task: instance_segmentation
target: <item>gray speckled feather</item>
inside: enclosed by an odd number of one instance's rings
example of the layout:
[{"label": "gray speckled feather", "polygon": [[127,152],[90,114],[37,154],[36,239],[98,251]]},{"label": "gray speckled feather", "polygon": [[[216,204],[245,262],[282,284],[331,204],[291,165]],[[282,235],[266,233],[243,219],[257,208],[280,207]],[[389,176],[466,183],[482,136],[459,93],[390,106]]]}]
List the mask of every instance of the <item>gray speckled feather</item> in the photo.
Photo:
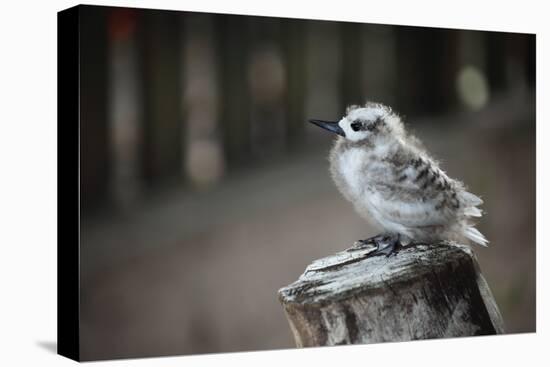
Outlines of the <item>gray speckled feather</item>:
[{"label": "gray speckled feather", "polygon": [[374,103],[367,103],[364,107],[353,106],[349,108],[346,115],[338,124],[344,134],[338,137],[330,154],[330,168],[332,176],[340,192],[350,201],[361,216],[390,233],[397,233],[417,241],[431,241],[445,239],[461,241],[467,239],[485,246],[488,241],[473,225],[471,217],[480,217],[482,212],[476,207],[482,203],[481,199],[467,191],[462,183],[447,176],[445,172],[439,168],[438,162],[431,158],[416,138],[406,133],[401,119],[388,107]]}]

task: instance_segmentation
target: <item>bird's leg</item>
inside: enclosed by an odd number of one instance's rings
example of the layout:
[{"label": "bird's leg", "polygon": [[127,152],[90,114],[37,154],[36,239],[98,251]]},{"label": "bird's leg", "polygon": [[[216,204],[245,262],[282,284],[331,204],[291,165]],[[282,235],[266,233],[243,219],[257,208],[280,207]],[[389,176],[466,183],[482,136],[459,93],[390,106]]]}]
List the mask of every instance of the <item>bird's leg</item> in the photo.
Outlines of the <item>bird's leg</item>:
[{"label": "bird's leg", "polygon": [[365,243],[363,241],[370,241],[367,243],[372,243],[376,245],[376,250],[370,253],[369,253],[368,257],[381,255],[385,255],[387,257],[397,253],[402,246],[401,243],[399,234],[386,234],[384,235],[379,235],[362,241],[360,242]]},{"label": "bird's leg", "polygon": [[379,242],[385,240],[383,239],[387,237],[390,236],[385,234],[381,234],[369,238],[356,241],[355,246],[353,247],[358,247],[363,248],[374,245],[378,247]]}]

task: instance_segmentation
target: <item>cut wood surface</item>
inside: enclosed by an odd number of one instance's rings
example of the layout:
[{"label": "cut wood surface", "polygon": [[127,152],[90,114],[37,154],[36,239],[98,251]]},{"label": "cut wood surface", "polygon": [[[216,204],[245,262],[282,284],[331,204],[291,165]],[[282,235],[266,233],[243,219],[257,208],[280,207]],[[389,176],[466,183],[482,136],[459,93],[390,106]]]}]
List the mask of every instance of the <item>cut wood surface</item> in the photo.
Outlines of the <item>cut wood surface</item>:
[{"label": "cut wood surface", "polygon": [[295,282],[279,290],[279,296],[298,347],[382,342],[465,336],[500,334],[504,332],[503,321],[487,283],[480,272],[475,256],[469,247],[455,243],[443,242],[435,244],[416,244],[407,246],[391,257],[379,256],[366,257],[375,248],[371,245],[359,245],[331,256],[314,261]]}]

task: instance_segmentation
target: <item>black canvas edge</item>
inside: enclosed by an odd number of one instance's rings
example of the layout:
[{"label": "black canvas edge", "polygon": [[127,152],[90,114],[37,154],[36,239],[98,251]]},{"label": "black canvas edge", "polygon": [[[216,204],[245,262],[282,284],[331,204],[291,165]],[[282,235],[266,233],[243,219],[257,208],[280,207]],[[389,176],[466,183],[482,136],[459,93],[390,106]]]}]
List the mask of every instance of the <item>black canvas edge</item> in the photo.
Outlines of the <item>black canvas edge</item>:
[{"label": "black canvas edge", "polygon": [[57,202],[58,206],[57,225],[58,240],[57,251],[57,353],[68,358],[79,361],[80,357],[79,307],[80,285],[79,273],[80,237],[80,150],[79,81],[79,6],[57,12],[57,81],[58,85],[57,106],[58,125],[57,130],[58,145],[57,150],[58,173]]}]

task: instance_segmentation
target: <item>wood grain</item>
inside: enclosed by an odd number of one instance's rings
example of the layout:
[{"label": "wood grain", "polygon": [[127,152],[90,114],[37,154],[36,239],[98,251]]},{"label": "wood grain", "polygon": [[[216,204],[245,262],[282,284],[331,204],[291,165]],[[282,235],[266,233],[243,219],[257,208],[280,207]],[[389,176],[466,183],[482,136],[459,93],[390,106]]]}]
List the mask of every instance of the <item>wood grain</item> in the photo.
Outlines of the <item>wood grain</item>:
[{"label": "wood grain", "polygon": [[371,246],[359,245],[331,256],[314,261],[295,282],[279,290],[279,296],[298,347],[382,342],[465,336],[501,334],[504,330],[502,318],[489,288],[479,269],[475,256],[469,247],[454,243],[446,243],[409,245],[392,257],[367,255],[375,249]]}]

